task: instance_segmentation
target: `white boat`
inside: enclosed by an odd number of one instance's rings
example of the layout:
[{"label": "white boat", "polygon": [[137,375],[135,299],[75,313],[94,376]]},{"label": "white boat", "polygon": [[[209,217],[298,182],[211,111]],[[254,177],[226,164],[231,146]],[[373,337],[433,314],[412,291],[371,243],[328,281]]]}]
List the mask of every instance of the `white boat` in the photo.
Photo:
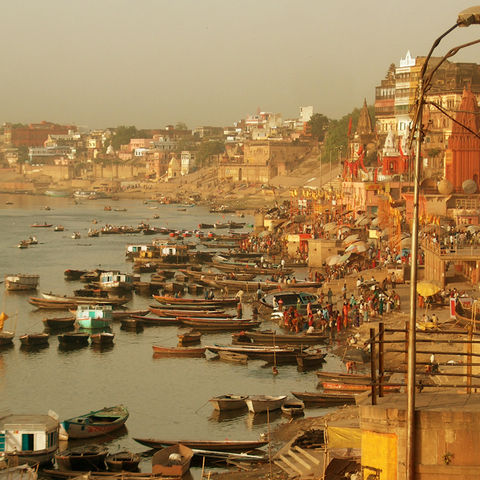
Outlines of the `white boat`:
[{"label": "white boat", "polygon": [[39,275],[35,274],[19,274],[9,274],[5,275],[5,282],[6,290],[14,291],[15,290],[36,290],[38,285],[39,279]]},{"label": "white boat", "polygon": [[259,413],[263,412],[276,410],[280,409],[284,402],[287,397],[286,395],[280,396],[257,395],[255,396],[249,396],[245,401],[247,405],[249,411],[253,413]]},{"label": "white boat", "polygon": [[76,320],[80,327],[88,329],[98,329],[108,327],[111,325],[112,319],[112,307],[109,305],[78,305],[76,312]]},{"label": "white boat", "polygon": [[214,397],[209,400],[213,405],[214,409],[220,411],[227,411],[236,410],[240,409],[245,408],[246,404],[245,402],[248,397],[244,395],[239,395],[227,394]]},{"label": "white boat", "polygon": [[51,462],[58,447],[59,433],[59,422],[58,417],[54,412],[49,411],[48,415],[18,414],[6,415],[0,419],[0,439],[4,440],[0,444],[2,452],[7,458],[20,463],[37,464],[44,465]]}]

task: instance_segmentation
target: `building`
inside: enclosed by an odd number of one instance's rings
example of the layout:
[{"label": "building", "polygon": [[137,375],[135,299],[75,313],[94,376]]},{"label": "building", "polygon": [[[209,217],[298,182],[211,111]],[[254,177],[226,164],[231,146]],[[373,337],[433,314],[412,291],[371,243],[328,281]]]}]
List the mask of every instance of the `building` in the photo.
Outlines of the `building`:
[{"label": "building", "polygon": [[4,127],[4,141],[6,145],[17,147],[23,146],[32,147],[42,147],[50,134],[59,134],[66,135],[70,132],[76,131],[76,126],[70,125],[60,125],[49,122],[43,121],[38,124],[29,124],[28,126],[7,124]]},{"label": "building", "polygon": [[186,175],[192,172],[195,168],[196,160],[196,156],[194,152],[190,151],[182,151],[181,154],[181,175]]}]

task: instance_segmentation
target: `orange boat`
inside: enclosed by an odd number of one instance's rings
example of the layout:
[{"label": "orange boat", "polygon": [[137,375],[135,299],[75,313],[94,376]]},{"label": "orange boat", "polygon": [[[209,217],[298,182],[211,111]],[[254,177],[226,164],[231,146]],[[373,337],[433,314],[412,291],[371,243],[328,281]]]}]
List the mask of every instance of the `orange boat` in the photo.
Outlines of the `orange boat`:
[{"label": "orange boat", "polygon": [[[323,382],[322,385],[324,391],[355,391],[353,392],[366,391],[371,389],[371,385],[367,384],[351,384],[343,383]],[[385,391],[392,392],[397,392],[401,389],[399,386],[395,386],[384,384],[382,386]]]},{"label": "orange boat", "polygon": [[206,347],[165,347],[153,345],[152,347],[155,356],[172,356],[195,357],[203,357],[205,354]]}]

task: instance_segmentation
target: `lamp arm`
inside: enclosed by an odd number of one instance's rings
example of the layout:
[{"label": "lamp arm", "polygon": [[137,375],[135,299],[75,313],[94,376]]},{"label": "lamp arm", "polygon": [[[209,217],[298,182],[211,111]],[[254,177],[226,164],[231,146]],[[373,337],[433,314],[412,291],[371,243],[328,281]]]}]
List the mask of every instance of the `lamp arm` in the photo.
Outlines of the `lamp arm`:
[{"label": "lamp arm", "polygon": [[465,129],[469,132],[475,136],[480,139],[480,133],[476,132],[457,120],[445,110],[445,109],[435,102],[434,102],[428,101],[430,102],[425,102],[425,104],[431,105],[438,109],[438,110],[455,123]]}]

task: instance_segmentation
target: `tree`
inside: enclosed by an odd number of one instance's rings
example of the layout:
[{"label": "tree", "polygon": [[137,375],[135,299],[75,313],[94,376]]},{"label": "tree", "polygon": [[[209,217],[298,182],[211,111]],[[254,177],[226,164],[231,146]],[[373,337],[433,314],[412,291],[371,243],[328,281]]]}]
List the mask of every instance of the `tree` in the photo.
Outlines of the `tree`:
[{"label": "tree", "polygon": [[118,126],[115,130],[111,138],[111,143],[114,149],[119,150],[120,146],[128,144],[132,138],[148,138],[150,137],[149,133],[145,130],[139,130],[134,126]]},{"label": "tree", "polygon": [[208,159],[211,155],[217,155],[224,152],[225,148],[225,145],[223,141],[206,141],[201,143],[198,149],[197,154],[197,164],[202,167],[206,166]]},{"label": "tree", "polygon": [[312,115],[312,116],[308,123],[308,127],[312,135],[312,137],[316,138],[320,142],[324,140],[325,136],[330,120],[326,116],[322,114],[317,113]]},{"label": "tree", "polygon": [[178,130],[188,130],[186,123],[182,122],[177,122],[175,126],[175,129]]}]

